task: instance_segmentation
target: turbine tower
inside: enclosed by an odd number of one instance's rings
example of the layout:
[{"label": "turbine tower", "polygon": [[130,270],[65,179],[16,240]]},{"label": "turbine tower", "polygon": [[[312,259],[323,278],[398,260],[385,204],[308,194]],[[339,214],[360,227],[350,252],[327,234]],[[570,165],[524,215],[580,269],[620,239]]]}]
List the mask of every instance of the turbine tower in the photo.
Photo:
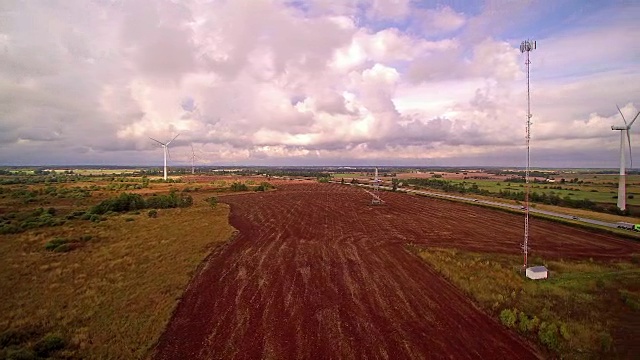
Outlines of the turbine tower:
[{"label": "turbine tower", "polygon": [[196,156],[193,147],[192,143],[191,145],[192,154],[191,158],[192,166],[192,175],[195,174],[195,162]]},{"label": "turbine tower", "polygon": [[171,140],[165,144],[153,138],[149,137],[152,140],[158,143],[163,147],[164,157],[164,177],[163,177],[166,182],[167,178],[167,163],[168,145],[180,135],[178,134]]},{"label": "turbine tower", "polygon": [[620,165],[619,182],[617,202],[617,207],[622,211],[626,211],[626,176],[625,145],[625,136],[629,145],[630,163],[632,168],[631,143],[629,130],[640,114],[640,111],[628,125],[627,122],[619,107],[616,105],[621,116],[625,124],[624,126],[611,126],[611,130],[620,131]]}]

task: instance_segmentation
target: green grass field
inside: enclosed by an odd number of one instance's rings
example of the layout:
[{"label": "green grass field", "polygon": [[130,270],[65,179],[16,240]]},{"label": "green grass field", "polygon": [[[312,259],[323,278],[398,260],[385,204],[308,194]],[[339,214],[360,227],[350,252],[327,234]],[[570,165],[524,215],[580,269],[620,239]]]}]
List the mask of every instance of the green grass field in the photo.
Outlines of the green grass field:
[{"label": "green grass field", "polygon": [[525,278],[519,270],[521,260],[519,256],[473,253],[447,249],[411,249],[474,300],[483,309],[494,316],[506,326],[511,328],[562,358],[633,358],[639,355],[636,342],[640,334],[640,255],[632,262],[615,262],[611,263],[588,261],[558,261],[535,258],[530,262],[537,265],[545,264],[550,271],[550,279],[533,281]]},{"label": "green grass field", "polygon": [[[600,182],[586,184],[570,183],[531,183],[531,192],[544,193],[548,195],[554,194],[563,198],[566,196],[579,200],[590,200],[594,202],[614,204],[617,202],[617,176],[609,176]],[[482,190],[486,190],[496,194],[502,190],[519,191],[524,191],[525,188],[523,183],[512,183],[498,180],[472,179],[461,180],[455,179],[446,179],[453,183],[464,183],[470,186],[475,184]],[[640,176],[631,176],[627,183],[627,195],[633,195],[633,198],[627,198],[627,204],[632,205],[640,205]],[[560,187],[563,189],[557,189],[552,187]],[[612,180],[615,184],[611,184]]]}]

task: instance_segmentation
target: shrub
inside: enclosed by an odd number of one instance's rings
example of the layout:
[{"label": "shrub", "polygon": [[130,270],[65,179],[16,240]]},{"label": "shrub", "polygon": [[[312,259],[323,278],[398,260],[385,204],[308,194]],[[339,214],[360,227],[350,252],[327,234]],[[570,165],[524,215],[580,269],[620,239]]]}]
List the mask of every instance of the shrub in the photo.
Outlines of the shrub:
[{"label": "shrub", "polygon": [[235,182],[230,185],[230,190],[234,192],[247,191],[249,190],[246,184],[238,182]]},{"label": "shrub", "polygon": [[500,314],[499,317],[502,323],[506,326],[510,328],[514,327],[516,320],[516,316],[517,310],[503,309]]},{"label": "shrub", "polygon": [[33,348],[35,352],[38,356],[44,357],[48,357],[52,352],[65,348],[65,341],[60,336],[49,334],[34,344]]},{"label": "shrub", "polygon": [[538,325],[539,321],[537,317],[534,317],[530,319],[524,312],[519,312],[518,317],[518,327],[519,331],[524,333],[534,331],[535,329]]},{"label": "shrub", "polygon": [[128,218],[125,218],[125,222],[130,222],[135,221],[135,219],[130,217],[126,217]]},{"label": "shrub", "polygon": [[15,234],[21,232],[21,230],[18,226],[10,224],[5,224],[0,226],[0,234]]},{"label": "shrub", "polygon": [[204,200],[209,203],[212,207],[214,207],[218,204],[218,200],[217,197],[210,197]]},{"label": "shrub", "polygon": [[156,209],[151,209],[153,210],[149,210],[148,215],[151,218],[157,218],[158,212]]},{"label": "shrub", "polygon": [[70,243],[65,243],[53,249],[54,252],[68,252],[72,250],[73,250],[73,248]]},{"label": "shrub", "polygon": [[45,244],[45,249],[51,251],[56,251],[57,248],[68,243],[70,241],[69,240],[62,238],[54,238]]},{"label": "shrub", "polygon": [[556,324],[552,323],[542,322],[538,334],[539,340],[546,346],[550,349],[555,350],[558,346],[558,330]]}]

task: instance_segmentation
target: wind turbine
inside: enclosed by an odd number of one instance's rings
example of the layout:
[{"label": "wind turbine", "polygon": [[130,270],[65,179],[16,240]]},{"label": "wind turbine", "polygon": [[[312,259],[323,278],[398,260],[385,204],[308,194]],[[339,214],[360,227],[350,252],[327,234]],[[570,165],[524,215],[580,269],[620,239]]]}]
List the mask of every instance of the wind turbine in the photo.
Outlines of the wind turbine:
[{"label": "wind turbine", "polygon": [[192,175],[195,174],[195,162],[196,156],[193,147],[192,143],[191,145],[192,155],[191,154],[192,170]]},{"label": "wind turbine", "polygon": [[163,147],[164,157],[164,179],[166,182],[167,178],[167,159],[168,149],[168,145],[177,138],[180,134],[178,134],[171,140],[165,144],[153,138],[149,137],[152,140],[158,143]]},{"label": "wind turbine", "polygon": [[624,126],[611,126],[612,130],[620,131],[620,171],[617,204],[618,208],[623,212],[626,208],[626,176],[625,172],[626,168],[625,155],[625,134],[629,145],[630,163],[632,168],[631,143],[629,130],[640,114],[640,111],[628,125],[627,122],[619,107],[616,105],[617,108],[622,117],[625,124]]}]

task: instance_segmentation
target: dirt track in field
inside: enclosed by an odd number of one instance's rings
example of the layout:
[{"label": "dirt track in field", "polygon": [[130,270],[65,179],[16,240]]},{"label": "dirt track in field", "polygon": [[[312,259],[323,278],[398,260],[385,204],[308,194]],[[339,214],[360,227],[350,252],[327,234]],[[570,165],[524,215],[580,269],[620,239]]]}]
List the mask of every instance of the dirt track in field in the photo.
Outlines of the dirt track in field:
[{"label": "dirt track in field", "polygon": [[[257,359],[261,358],[338,359],[515,358],[537,358],[536,350],[480,311],[461,293],[404,248],[406,244],[446,246],[479,251],[517,252],[522,236],[522,216],[441,200],[383,192],[384,206],[369,206],[369,195],[354,187],[329,184],[283,184],[277,192],[228,196],[222,200],[232,205],[231,224],[241,232],[234,241],[210,259],[205,267],[188,288],[154,353],[155,359]],[[533,219],[531,240],[534,254],[559,257],[621,258],[640,251],[639,244],[562,225]]]}]

